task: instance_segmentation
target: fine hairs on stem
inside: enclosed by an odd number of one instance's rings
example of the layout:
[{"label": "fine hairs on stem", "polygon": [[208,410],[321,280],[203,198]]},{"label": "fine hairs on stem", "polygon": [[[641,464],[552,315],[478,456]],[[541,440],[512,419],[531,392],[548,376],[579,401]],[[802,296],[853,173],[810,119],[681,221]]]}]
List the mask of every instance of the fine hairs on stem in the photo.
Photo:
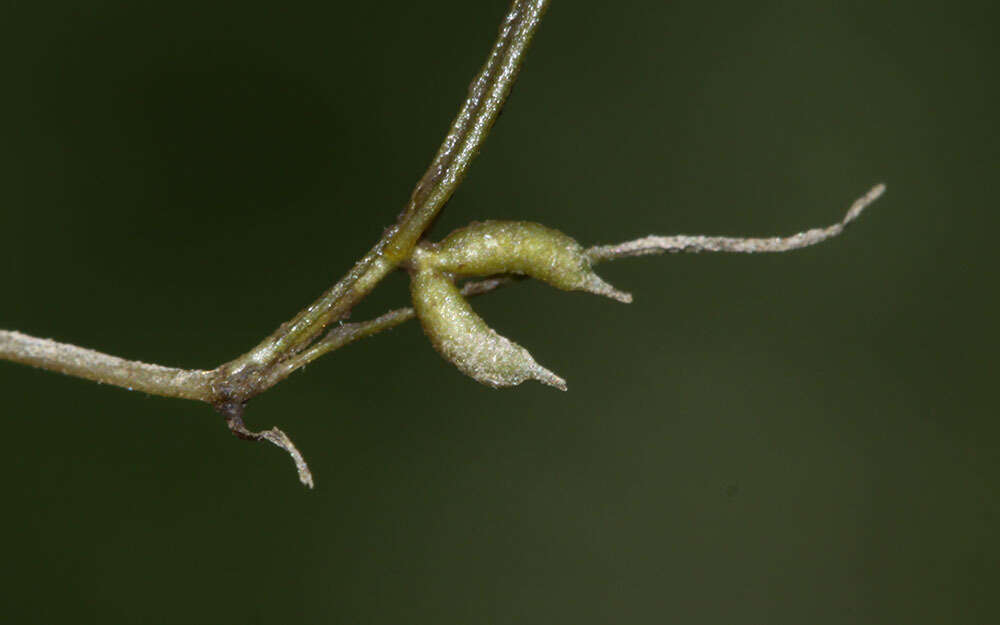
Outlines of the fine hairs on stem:
[{"label": "fine hairs on stem", "polygon": [[[0,329],[0,359],[155,395],[206,402],[223,416],[229,429],[241,439],[271,442],[291,454],[302,483],[311,488],[314,479],[304,459],[287,435],[277,428],[253,432],[242,421],[246,403],[317,358],[356,341],[394,327],[418,315],[412,307],[399,308],[367,321],[343,323],[349,312],[391,272],[404,269],[427,286],[414,287],[414,297],[427,312],[421,320],[434,344],[447,358],[481,382],[495,386],[509,386],[531,377],[563,389],[566,382],[511,347],[508,339],[498,340],[465,302],[465,298],[486,294],[529,276],[560,288],[589,291],[627,302],[632,297],[608,285],[590,271],[590,265],[624,258],[669,252],[785,252],[814,245],[838,235],[886,190],[880,183],[856,201],[839,223],[786,237],[748,238],[695,235],[651,236],[615,244],[584,248],[564,235],[539,224],[504,222],[504,248],[490,247],[499,232],[482,225],[463,229],[461,246],[446,238],[441,248],[422,240],[426,231],[458,187],[509,96],[527,50],[551,0],[514,0],[499,29],[499,34],[443,142],[396,221],[356,264],[320,297],[241,356],[209,370],[189,370],[133,361],[66,343]],[[489,350],[506,350],[507,369],[489,369],[487,361],[497,355]],[[456,275],[476,277],[459,288],[452,283]],[[466,325],[449,325],[448,315]],[[466,273],[469,259],[478,267]],[[478,333],[481,340],[468,340],[470,333]]]}]

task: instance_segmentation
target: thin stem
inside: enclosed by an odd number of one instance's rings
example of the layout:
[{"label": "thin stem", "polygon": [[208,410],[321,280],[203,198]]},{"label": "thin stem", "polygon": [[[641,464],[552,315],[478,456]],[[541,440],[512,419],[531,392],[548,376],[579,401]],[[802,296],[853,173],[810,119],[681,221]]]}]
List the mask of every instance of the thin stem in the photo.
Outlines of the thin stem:
[{"label": "thin stem", "polygon": [[157,395],[210,402],[214,399],[212,384],[214,375],[211,371],[179,369],[129,360],[69,344],[30,336],[14,331],[0,330],[0,358],[47,370]]},{"label": "thin stem", "polygon": [[549,0],[515,0],[501,26],[498,38],[485,64],[471,85],[466,99],[428,170],[417,184],[406,207],[396,222],[349,273],[291,321],[284,324],[251,351],[223,367],[229,379],[227,392],[236,397],[248,397],[258,392],[258,383],[273,377],[268,369],[299,352],[319,336],[327,325],[343,317],[391,271],[408,258],[415,244],[455,191],[498,116],[515,81],[525,52],[549,4]]},{"label": "thin stem", "polygon": [[855,201],[841,221],[827,227],[808,230],[788,237],[754,238],[725,237],[696,235],[652,236],[618,244],[592,247],[586,251],[593,262],[601,262],[614,259],[668,252],[720,252],[743,253],[784,252],[809,247],[838,235],[885,191],[885,184],[878,184],[867,193]]},{"label": "thin stem", "polygon": [[500,113],[518,75],[523,57],[549,4],[549,0],[518,0],[513,3],[500,28],[500,33],[487,60],[479,74],[469,87],[469,93],[431,165],[417,185],[406,208],[401,215],[398,230],[392,233],[386,245],[386,252],[399,262],[408,257],[417,241],[455,191]]}]

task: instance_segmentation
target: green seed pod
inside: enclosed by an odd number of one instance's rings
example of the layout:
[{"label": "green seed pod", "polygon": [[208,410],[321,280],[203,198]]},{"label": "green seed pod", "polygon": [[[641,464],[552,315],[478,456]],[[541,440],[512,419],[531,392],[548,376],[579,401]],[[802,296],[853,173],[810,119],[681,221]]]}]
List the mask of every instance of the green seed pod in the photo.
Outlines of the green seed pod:
[{"label": "green seed pod", "polygon": [[632,301],[631,295],[617,290],[594,273],[589,259],[580,245],[567,235],[537,223],[509,221],[489,221],[476,223],[454,231],[439,243],[425,248],[425,254],[419,263],[459,276],[487,276],[502,273],[526,274],[562,290],[580,290],[602,295],[627,303]]},{"label": "green seed pod", "polygon": [[517,385],[530,378],[565,391],[567,386],[564,380],[538,364],[527,350],[495,332],[476,314],[450,278],[439,270],[424,268],[416,271],[411,278],[411,292],[415,310],[425,332],[438,352],[463,372],[481,383],[497,388]]}]

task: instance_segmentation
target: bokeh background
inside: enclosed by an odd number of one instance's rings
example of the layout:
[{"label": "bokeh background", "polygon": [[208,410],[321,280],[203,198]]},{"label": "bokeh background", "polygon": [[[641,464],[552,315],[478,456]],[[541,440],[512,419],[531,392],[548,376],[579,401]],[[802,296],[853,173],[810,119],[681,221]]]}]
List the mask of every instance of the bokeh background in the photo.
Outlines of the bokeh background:
[{"label": "bokeh background", "polygon": [[[784,234],[837,221],[853,199],[881,180],[890,191],[845,237],[810,250],[774,256],[689,255],[627,260],[600,267],[605,278],[636,295],[632,306],[526,283],[474,302],[485,318],[570,382],[565,395],[533,383],[504,393],[478,386],[437,357],[414,322],[328,356],[250,404],[249,425],[284,427],[308,457],[318,481],[313,493],[299,486],[288,457],[270,446],[240,443],[206,405],[150,397],[0,362],[3,620],[12,623],[995,623],[1000,621],[996,254],[998,165],[996,3],[838,2],[554,2],[496,130],[434,231],[438,236],[473,219],[540,220],[592,245],[655,233]],[[495,35],[507,1],[220,2],[8,1],[0,4],[0,215],[0,326],[171,366],[210,368],[243,352],[335,281],[393,220],[439,143]],[[397,274],[354,312],[361,319],[406,302],[406,281]]]}]

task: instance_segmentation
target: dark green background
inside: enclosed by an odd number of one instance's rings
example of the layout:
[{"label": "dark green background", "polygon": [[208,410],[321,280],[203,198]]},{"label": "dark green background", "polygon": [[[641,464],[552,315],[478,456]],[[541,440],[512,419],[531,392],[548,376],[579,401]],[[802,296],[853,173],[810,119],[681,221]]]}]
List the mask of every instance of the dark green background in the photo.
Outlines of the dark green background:
[{"label": "dark green background", "polygon": [[[318,484],[312,493],[297,484],[289,458],[273,448],[236,441],[205,405],[149,397],[0,362],[3,508],[0,621],[23,623],[964,623],[1000,622],[997,354],[997,8],[987,2],[553,2],[508,107],[434,234],[486,217],[544,221],[590,245],[654,233],[783,234],[836,221],[853,199],[881,180],[890,191],[846,237],[804,252],[767,256],[689,255],[621,261],[600,272],[637,299],[632,306],[528,283],[476,301],[484,318],[570,382],[566,395],[533,383],[501,393],[476,385],[436,356],[414,323],[328,356],[251,404],[249,425],[284,427],[310,459]],[[494,37],[507,0],[411,2],[6,2],[0,7],[0,326],[161,364],[209,368],[246,350],[330,285],[390,224],[432,156]],[[363,319],[405,302],[405,280],[395,275],[354,314]]]}]

